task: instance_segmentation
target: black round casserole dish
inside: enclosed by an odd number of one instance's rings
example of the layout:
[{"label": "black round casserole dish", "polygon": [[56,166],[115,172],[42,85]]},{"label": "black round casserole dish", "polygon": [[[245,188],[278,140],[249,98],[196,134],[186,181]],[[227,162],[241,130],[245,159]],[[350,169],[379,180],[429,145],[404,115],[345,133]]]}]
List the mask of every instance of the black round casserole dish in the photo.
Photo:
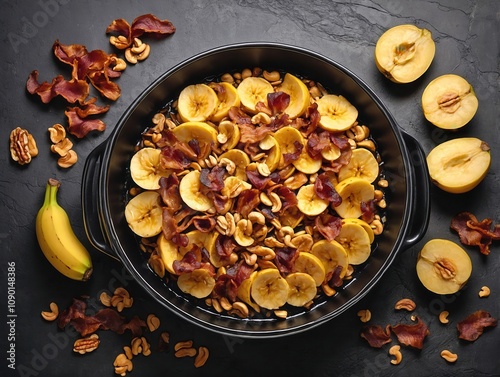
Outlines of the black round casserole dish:
[{"label": "black round casserole dish", "polygon": [[[402,131],[376,94],[352,72],[326,57],[305,49],[275,43],[243,43],[216,48],[188,59],[165,73],[154,82],[137,98],[123,115],[110,137],[88,156],[84,169],[82,195],[85,228],[90,241],[98,249],[119,259],[142,287],[156,300],[181,317],[204,328],[228,335],[257,338],[282,336],[310,329],[336,317],[359,301],[376,283],[390,266],[397,254],[419,241],[427,229],[429,212],[429,184],[424,153],[416,140]],[[128,226],[124,216],[127,188],[126,183],[130,160],[141,134],[150,123],[152,116],[169,101],[177,96],[184,87],[227,72],[255,67],[285,71],[318,81],[332,92],[346,97],[359,111],[359,119],[369,126],[384,162],[383,169],[389,182],[386,229],[378,238],[377,245],[367,263],[356,271],[353,279],[334,296],[316,303],[311,310],[298,313],[285,319],[268,318],[244,319],[216,313],[175,292],[151,271],[138,246],[138,241]]]}]

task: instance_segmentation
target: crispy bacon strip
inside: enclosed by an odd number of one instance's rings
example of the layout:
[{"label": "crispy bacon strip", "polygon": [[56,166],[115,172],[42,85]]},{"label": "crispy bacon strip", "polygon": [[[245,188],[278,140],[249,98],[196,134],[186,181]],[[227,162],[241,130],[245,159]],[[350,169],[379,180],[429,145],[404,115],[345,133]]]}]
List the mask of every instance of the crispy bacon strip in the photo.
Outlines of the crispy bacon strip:
[{"label": "crispy bacon strip", "polygon": [[94,131],[104,131],[106,127],[105,123],[99,119],[89,119],[81,117],[78,113],[81,112],[85,113],[85,110],[82,110],[76,107],[70,107],[65,112],[68,122],[68,130],[70,133],[78,138],[84,138],[89,132]]},{"label": "crispy bacon strip", "polygon": [[457,329],[459,333],[459,338],[469,341],[474,341],[478,339],[482,335],[485,328],[490,327],[496,327],[498,322],[497,319],[493,318],[490,313],[483,310],[480,310],[473,313],[457,324]]},{"label": "crispy bacon strip", "polygon": [[181,260],[175,260],[172,265],[175,272],[178,275],[191,272],[201,267],[201,263],[194,251],[188,251],[182,258]]},{"label": "crispy bacon strip", "polygon": [[279,92],[268,93],[267,98],[268,106],[271,111],[271,114],[274,115],[284,112],[287,107],[289,106],[290,102],[290,95],[284,92],[278,91]]},{"label": "crispy bacon strip", "polygon": [[342,226],[342,220],[338,217],[326,213],[316,217],[314,223],[319,233],[323,235],[328,241],[334,240],[340,233]]},{"label": "crispy bacon strip", "polygon": [[138,37],[146,33],[152,36],[157,37],[165,37],[174,33],[175,33],[176,29],[174,25],[168,20],[160,20],[155,16],[151,14],[145,14],[135,18],[131,26],[132,34],[132,38]]},{"label": "crispy bacon strip", "polygon": [[385,330],[379,325],[367,325],[362,329],[361,333],[361,337],[365,339],[371,347],[380,348],[384,345],[392,341],[390,334],[390,325],[386,326]]},{"label": "crispy bacon strip", "polygon": [[417,323],[410,325],[403,324],[399,324],[395,326],[389,326],[398,339],[398,341],[402,344],[413,347],[419,349],[423,349],[423,342],[426,336],[430,333],[428,328],[424,322],[422,322],[420,318],[417,318]]},{"label": "crispy bacon strip", "polygon": [[314,184],[314,191],[318,197],[331,203],[335,207],[339,206],[342,202],[342,197],[338,194],[326,173],[321,173],[317,178]]},{"label": "crispy bacon strip", "polygon": [[493,229],[491,228],[493,223],[491,219],[487,218],[479,222],[475,215],[469,212],[462,212],[453,217],[450,227],[458,233],[461,243],[470,246],[478,246],[482,254],[489,255],[490,251],[489,245],[490,246],[494,240],[500,240],[500,224],[493,225]]},{"label": "crispy bacon strip", "polygon": [[72,325],[81,336],[86,336],[93,333],[98,330],[110,330],[119,334],[123,333],[127,330],[131,331],[133,337],[142,335],[143,327],[146,327],[146,323],[138,317],[134,317],[128,321],[113,309],[109,308],[101,309],[94,315],[89,316],[85,313],[87,306],[85,301],[78,299],[73,299],[71,306],[64,310],[60,315],[58,319],[58,327],[63,329],[68,325]]},{"label": "crispy bacon strip", "polygon": [[318,133],[311,133],[308,137],[306,146],[306,150],[309,156],[315,159],[319,159],[323,150],[331,144],[330,133],[325,131]]},{"label": "crispy bacon strip", "polygon": [[167,177],[160,177],[159,182],[160,187],[159,192],[163,202],[168,210],[172,213],[176,212],[182,208],[182,200],[180,196],[179,187],[179,180],[176,174],[172,173]]},{"label": "crispy bacon strip", "polygon": [[235,212],[240,213],[243,217],[247,217],[250,212],[257,207],[260,202],[260,198],[259,197],[260,191],[256,189],[249,189],[241,192],[237,200],[236,208]]},{"label": "crispy bacon strip", "polygon": [[284,248],[276,248],[275,251],[276,256],[275,261],[279,271],[284,274],[288,274],[288,273],[292,272],[294,263],[297,258],[299,254],[296,249],[286,247]]},{"label": "crispy bacon strip", "polygon": [[74,103],[78,101],[83,102],[88,95],[90,90],[88,83],[83,80],[73,79],[68,81],[61,75],[56,76],[51,83],[46,82],[46,81],[40,84],[38,81],[38,70],[33,70],[29,76],[26,85],[27,91],[31,94],[36,94],[39,96],[43,103],[48,103],[57,96],[62,96],[68,103]]},{"label": "crispy bacon strip", "polygon": [[217,165],[210,169],[202,169],[200,175],[200,182],[210,190],[213,191],[221,191],[224,187],[224,177],[226,173],[225,168]]},{"label": "crispy bacon strip", "polygon": [[299,141],[294,141],[294,148],[295,148],[294,152],[287,153],[283,153],[283,159],[285,164],[287,165],[292,162],[298,159],[299,158],[304,147]]}]

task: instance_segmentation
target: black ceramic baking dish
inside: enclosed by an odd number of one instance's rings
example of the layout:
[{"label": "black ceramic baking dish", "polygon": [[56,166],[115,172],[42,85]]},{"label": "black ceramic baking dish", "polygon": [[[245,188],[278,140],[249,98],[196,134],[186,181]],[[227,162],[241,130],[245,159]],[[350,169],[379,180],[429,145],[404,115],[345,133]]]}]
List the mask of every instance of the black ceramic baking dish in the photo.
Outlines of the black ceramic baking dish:
[{"label": "black ceramic baking dish", "polygon": [[[228,335],[253,338],[277,337],[307,330],[334,318],[348,309],[366,295],[388,269],[398,253],[410,247],[420,240],[427,229],[429,213],[429,182],[424,153],[416,140],[402,131],[377,95],[352,72],[323,55],[298,47],[272,43],[243,43],[216,48],[188,59],[163,74],[136,99],[122,116],[109,138],[94,150],[87,158],[83,172],[82,202],[86,232],[91,243],[98,249],[119,259],[149,295],[179,316],[204,328]],[[243,319],[213,312],[202,303],[198,304],[167,286],[149,267],[138,246],[138,241],[128,226],[124,217],[129,163],[141,134],[150,123],[152,116],[170,100],[177,97],[184,87],[227,72],[257,67],[269,70],[276,69],[307,77],[320,83],[334,93],[343,95],[359,110],[359,119],[369,126],[384,164],[383,168],[389,183],[387,194],[386,224],[383,234],[378,237],[373,253],[367,262],[355,272],[354,278],[333,296],[319,301],[309,310],[304,310],[284,319],[269,318]]]}]

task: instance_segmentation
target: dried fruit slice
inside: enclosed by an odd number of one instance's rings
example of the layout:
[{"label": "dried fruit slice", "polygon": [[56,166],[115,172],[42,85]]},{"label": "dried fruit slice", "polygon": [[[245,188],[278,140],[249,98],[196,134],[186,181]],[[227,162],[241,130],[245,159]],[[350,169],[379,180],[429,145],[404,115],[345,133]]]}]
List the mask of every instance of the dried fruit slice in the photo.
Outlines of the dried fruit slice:
[{"label": "dried fruit slice", "polygon": [[259,146],[262,150],[267,152],[267,156],[264,161],[265,164],[268,165],[270,171],[273,172],[278,166],[280,162],[281,156],[282,156],[280,147],[276,139],[271,135],[267,135],[259,144]]},{"label": "dried fruit slice", "polygon": [[482,181],[488,172],[491,162],[491,157],[489,145],[485,142],[476,138],[458,138],[441,143],[431,150],[426,159],[431,179],[436,185],[445,191],[452,193],[464,193],[470,191]]},{"label": "dried fruit slice", "polygon": [[[295,154],[299,145],[304,151],[305,140],[299,130],[291,126],[286,126],[275,132],[274,137],[278,144],[282,155],[287,154]],[[281,169],[285,166],[285,162],[282,157],[280,163],[277,167]],[[298,161],[297,159],[293,162]]]},{"label": "dried fruit slice", "polygon": [[363,202],[367,203],[374,198],[374,187],[367,180],[357,177],[350,177],[340,182],[336,185],[335,189],[342,199],[342,203],[335,208],[336,212],[343,218],[358,218],[362,215],[361,204]]},{"label": "dried fruit slice", "polygon": [[171,241],[166,239],[163,234],[160,234],[157,241],[158,248],[160,256],[162,260],[167,271],[172,274],[176,274],[173,265],[174,261],[183,259],[183,254],[179,252],[179,248]]},{"label": "dried fruit slice", "polygon": [[248,111],[252,113],[257,113],[256,106],[257,102],[262,102],[267,106],[267,94],[274,92],[274,88],[268,81],[263,78],[259,77],[247,77],[241,81],[237,88],[237,90],[242,106]]},{"label": "dried fruit slice", "polygon": [[197,298],[203,298],[208,296],[212,291],[215,285],[215,280],[210,272],[205,269],[201,268],[195,270],[190,273],[186,273],[179,276],[177,282],[178,286],[182,292],[189,294]]},{"label": "dried fruit slice", "polygon": [[231,84],[227,82],[221,82],[216,85],[220,85],[222,90],[220,90],[217,94],[219,102],[215,112],[211,117],[211,121],[215,122],[219,122],[228,115],[230,108],[234,106],[239,107],[240,105],[240,99],[237,91],[235,87]]},{"label": "dried fruit slice", "polygon": [[295,272],[300,272],[308,274],[312,276],[317,286],[321,285],[325,279],[325,268],[321,260],[316,256],[311,253],[307,252],[299,252],[297,257],[294,263],[293,270]]},{"label": "dried fruit slice", "polygon": [[436,126],[443,129],[457,129],[467,124],[474,116],[478,108],[478,100],[471,85],[463,78],[457,75],[451,74],[445,74],[431,81],[425,89],[422,95],[422,109],[427,120]]},{"label": "dried fruit slice", "polygon": [[243,301],[245,303],[251,306],[256,312],[260,312],[260,308],[253,300],[251,296],[251,288],[254,280],[257,274],[257,271],[253,271],[247,279],[243,280],[243,281],[238,288],[237,293],[237,297]]},{"label": "dried fruit slice", "polygon": [[312,276],[306,273],[297,272],[289,274],[286,278],[289,287],[289,291],[287,301],[287,303],[293,306],[300,307],[305,305],[312,300],[313,300],[317,293],[316,283]]},{"label": "dried fruit slice", "polygon": [[219,105],[219,100],[214,90],[205,84],[193,84],[195,85],[190,85],[184,88],[181,92],[178,99],[178,112],[181,118],[184,122],[195,121],[203,122],[210,118],[216,111]]},{"label": "dried fruit slice", "polygon": [[419,253],[416,266],[417,275],[424,286],[429,290],[437,294],[452,294],[458,292],[467,282],[472,272],[472,263],[468,254],[459,246],[455,243],[451,241],[443,239],[432,239],[426,243]]},{"label": "dried fruit slice", "polygon": [[361,219],[357,218],[345,218],[347,219],[342,219],[342,224],[354,223],[360,225],[364,228],[367,233],[369,237],[370,243],[374,243],[375,236],[374,232],[370,225],[365,221]]},{"label": "dried fruit slice", "polygon": [[200,171],[194,170],[183,176],[179,184],[179,192],[182,199],[187,206],[195,211],[199,211],[203,212],[208,210],[213,207],[212,201],[205,195],[201,192],[200,187],[201,184],[200,179]]},{"label": "dried fruit slice", "polygon": [[348,164],[343,166],[338,173],[338,177],[339,181],[343,180],[350,177],[358,177],[366,180],[371,183],[378,177],[379,171],[379,166],[377,161],[372,152],[366,149],[362,148],[357,148],[352,151],[351,158]]},{"label": "dried fruit slice", "polygon": [[321,116],[319,123],[320,127],[328,131],[336,132],[348,130],[356,120],[358,116],[358,111],[345,97],[331,94],[327,94],[317,100],[318,107],[317,109]]},{"label": "dried fruit slice", "polygon": [[284,305],[288,298],[289,286],[285,279],[281,276],[279,270],[272,268],[271,268],[258,271],[251,286],[251,296],[255,303],[261,307],[272,310],[273,309],[277,309]]},{"label": "dried fruit slice", "polygon": [[232,161],[236,165],[236,170],[234,175],[244,182],[248,180],[246,173],[246,168],[250,163],[250,159],[248,155],[244,151],[237,149],[232,149],[220,155],[219,160],[226,158]]},{"label": "dried fruit slice", "polygon": [[335,240],[341,244],[346,251],[348,256],[349,263],[353,265],[358,265],[365,262],[369,258],[371,251],[371,246],[368,234],[364,228],[361,225],[353,223],[344,223],[339,234]]},{"label": "dried fruit slice", "polygon": [[381,35],[377,42],[375,49],[375,63],[380,72],[392,81],[398,83],[406,83],[413,82],[426,72],[432,62],[435,55],[435,44],[432,38],[431,32],[425,29],[421,29],[413,25],[404,24],[393,27],[389,29]]},{"label": "dried fruit slice", "polygon": [[301,187],[297,194],[297,206],[302,213],[309,216],[316,216],[320,214],[327,209],[329,202],[326,200],[319,198],[316,194],[314,188],[314,184],[310,184]]},{"label": "dried fruit slice", "polygon": [[159,234],[162,229],[162,209],[160,205],[160,195],[155,191],[144,191],[131,199],[125,207],[125,217],[129,226],[134,233],[141,237],[151,237]]},{"label": "dried fruit slice", "polygon": [[349,264],[347,252],[341,244],[334,240],[331,241],[323,240],[318,241],[312,246],[311,253],[320,259],[324,266],[326,274],[330,273],[338,266],[342,266],[342,270],[340,274],[340,278],[344,277],[347,271],[348,264]]},{"label": "dried fruit slice", "polygon": [[307,87],[302,80],[295,76],[289,73],[286,73],[283,80],[281,84],[277,89],[277,91],[281,91],[288,94],[290,97],[290,103],[284,111],[286,113],[289,115],[290,119],[294,119],[300,116],[305,113],[310,104],[310,95],[309,91]]},{"label": "dried fruit slice", "polygon": [[215,128],[204,122],[194,121],[192,122],[186,122],[179,125],[172,130],[172,132],[178,140],[183,142],[188,143],[193,140],[197,140],[200,145],[201,151],[206,150],[205,154],[198,156],[201,159],[205,159],[212,149],[203,147],[206,145],[210,146],[213,143],[217,143],[217,132]]},{"label": "dried fruit slice", "polygon": [[130,173],[133,180],[137,185],[146,190],[155,190],[160,188],[159,181],[161,177],[167,177],[170,173],[170,172],[161,168],[160,164],[160,160],[161,149],[149,148],[144,148],[135,153],[132,158],[130,164]]}]

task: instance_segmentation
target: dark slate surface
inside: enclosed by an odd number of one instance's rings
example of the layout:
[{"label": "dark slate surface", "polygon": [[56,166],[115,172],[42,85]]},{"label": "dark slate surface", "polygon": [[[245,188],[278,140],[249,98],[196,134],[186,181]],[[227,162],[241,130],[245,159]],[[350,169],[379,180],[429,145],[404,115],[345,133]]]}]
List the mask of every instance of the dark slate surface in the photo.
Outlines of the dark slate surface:
[{"label": "dark slate surface", "polygon": [[[9,327],[4,324],[0,333],[2,376],[114,376],[112,360],[130,340],[129,336],[101,332],[101,346],[94,353],[80,357],[71,351],[76,334],[57,331],[55,323],[44,323],[39,314],[53,300],[62,308],[70,304],[71,298],[86,294],[94,304],[102,290],[124,285],[134,297],[134,307],[127,314],[145,315],[156,312],[162,322],[162,329],[170,331],[172,344],[180,340],[193,339],[196,346],[207,346],[212,354],[204,368],[194,369],[192,359],[176,359],[172,352],[134,358],[133,376],[224,376],[277,375],[300,376],[500,376],[499,328],[490,330],[472,344],[457,340],[456,323],[475,310],[484,309],[499,318],[500,263],[498,243],[493,246],[489,257],[481,256],[475,248],[465,248],[473,260],[473,275],[465,289],[452,297],[440,297],[425,291],[417,280],[415,266],[417,253],[427,240],[435,238],[459,239],[449,229],[450,217],[462,210],[472,211],[481,219],[488,217],[500,222],[498,199],[500,164],[498,62],[500,1],[494,0],[468,1],[462,0],[418,1],[403,0],[313,1],[148,1],[26,1],[2,0],[0,7],[1,82],[0,175],[0,251],[1,316],[7,322],[7,262],[15,262],[15,361],[16,371],[9,369],[7,360]],[[84,161],[87,155],[108,137],[120,115],[140,92],[159,75],[190,56],[216,46],[245,41],[273,41],[302,46],[323,54],[350,68],[378,93],[403,129],[418,139],[426,152],[442,141],[460,136],[474,136],[490,142],[493,158],[490,173],[476,189],[464,195],[452,195],[431,187],[432,208],[429,229],[421,242],[398,256],[392,267],[366,298],[338,318],[310,331],[289,337],[260,341],[230,338],[204,330],[173,315],[156,303],[134,282],[129,279],[122,266],[91,248],[83,230],[80,190]],[[59,103],[45,105],[25,92],[25,80],[33,69],[39,69],[41,80],[49,80],[59,73],[70,74],[52,55],[51,45],[58,38],[63,44],[80,43],[92,49],[112,50],[104,30],[113,19],[121,17],[130,20],[143,13],[152,13],[172,21],[177,28],[175,35],[165,40],[152,42],[152,53],[148,60],[128,69],[118,81],[123,92],[104,119],[108,126],[106,131],[74,142],[80,161],[72,169],[60,170],[50,149],[47,128],[55,123],[64,122],[63,105]],[[64,182],[58,199],[70,216],[77,234],[91,250],[95,266],[93,278],[87,283],[72,282],[56,273],[41,254],[35,239],[35,216],[42,202],[45,183],[50,176]],[[428,72],[414,83],[403,86],[390,83],[376,69],[373,58],[375,41],[387,28],[403,22],[430,29],[436,42],[436,56]],[[479,100],[479,111],[469,125],[454,134],[438,131],[424,120],[420,107],[420,95],[429,81],[445,72],[463,75],[473,85]],[[428,324],[431,333],[421,351],[403,348],[403,362],[398,366],[390,365],[387,345],[380,350],[370,348],[359,335],[361,326],[356,314],[359,309],[369,308],[373,314],[372,323],[384,325],[409,320],[409,314],[397,312],[393,309],[394,302],[405,297],[413,298],[419,307],[416,312]],[[41,153],[29,166],[21,167],[11,161],[8,151],[9,132],[16,126],[27,128],[36,138]],[[458,353],[459,361],[449,365],[438,354],[444,348]],[[436,315],[443,309],[450,310],[450,325],[440,325]],[[490,286],[493,294],[487,299],[479,299],[477,293],[482,285]],[[155,351],[158,333],[147,334]]]}]

